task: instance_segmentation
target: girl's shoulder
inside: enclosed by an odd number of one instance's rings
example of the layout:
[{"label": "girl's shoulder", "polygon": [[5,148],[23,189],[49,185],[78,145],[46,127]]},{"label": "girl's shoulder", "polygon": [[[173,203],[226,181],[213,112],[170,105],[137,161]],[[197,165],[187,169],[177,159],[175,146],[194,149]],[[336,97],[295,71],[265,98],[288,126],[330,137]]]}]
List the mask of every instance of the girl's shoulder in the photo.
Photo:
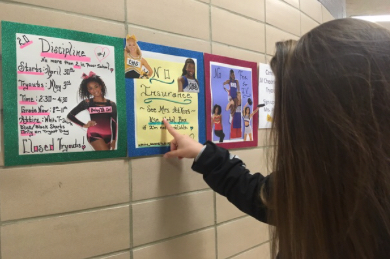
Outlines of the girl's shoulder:
[{"label": "girl's shoulder", "polygon": [[80,107],[86,108],[85,109],[89,107],[91,103],[90,100],[91,99],[85,99],[81,101],[78,105]]},{"label": "girl's shoulder", "polygon": [[183,83],[185,83],[187,79],[185,76],[186,75],[181,75],[183,76],[179,76],[178,80],[179,80]]},{"label": "girl's shoulder", "polygon": [[108,104],[110,104],[112,106],[116,106],[116,103],[115,102],[108,99],[106,99]]},{"label": "girl's shoulder", "polygon": [[91,102],[90,99],[83,99],[80,103],[80,105],[88,106]]}]

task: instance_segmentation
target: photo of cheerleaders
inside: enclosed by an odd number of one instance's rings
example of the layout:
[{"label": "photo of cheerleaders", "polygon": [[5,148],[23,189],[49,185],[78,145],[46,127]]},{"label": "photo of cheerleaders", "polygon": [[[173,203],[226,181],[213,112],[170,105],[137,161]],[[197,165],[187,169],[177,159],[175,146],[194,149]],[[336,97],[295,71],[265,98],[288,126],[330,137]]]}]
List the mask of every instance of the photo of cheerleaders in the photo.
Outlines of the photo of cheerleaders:
[{"label": "photo of cheerleaders", "polygon": [[[84,74],[82,76],[83,79],[79,88],[79,96],[82,100],[75,108],[70,111],[67,117],[70,121],[84,128],[87,128],[87,140],[96,151],[105,150],[113,150],[116,148],[117,130],[117,108],[115,102],[109,100],[105,98],[106,90],[106,86],[103,80],[92,71],[88,75]],[[88,110],[91,120],[86,123],[82,122],[75,117],[83,110]]]},{"label": "photo of cheerleaders", "polygon": [[214,125],[214,133],[218,138],[219,136],[219,142],[222,143],[224,139],[225,135],[223,131],[222,121],[221,106],[217,104],[215,104],[213,108],[213,113],[211,117],[211,122],[212,128]]},{"label": "photo of cheerleaders", "polygon": [[243,116],[245,128],[244,131],[244,142],[249,134],[249,140],[251,141],[253,140],[252,135],[252,127],[250,124],[251,120],[253,116],[259,109],[259,108],[264,106],[264,104],[261,104],[257,105],[256,109],[251,113],[250,111],[250,107],[247,104],[252,105],[252,101],[249,97],[248,100],[243,109]]},{"label": "photo of cheerleaders", "polygon": [[[230,73],[229,79],[223,82],[223,87],[228,94],[228,99],[229,101],[226,107],[226,111],[230,110],[230,116],[229,123],[231,124],[230,139],[237,138],[242,138],[241,119],[241,96],[239,82],[235,78],[235,74],[233,69],[231,69],[229,75]],[[227,84],[229,85],[229,90],[224,86]]]},{"label": "photo of cheerleaders", "polygon": [[[125,78],[149,78],[153,75],[153,71],[146,60],[142,57],[142,53],[137,43],[137,38],[133,35],[127,35],[126,40],[126,45],[124,50],[125,70]],[[143,67],[149,71],[145,72],[143,69]]]},{"label": "photo of cheerleaders", "polygon": [[192,92],[199,93],[199,85],[198,81],[195,77],[195,63],[193,59],[189,58],[185,60],[185,62],[184,66],[182,70],[182,76],[178,78],[178,92]]},{"label": "photo of cheerleaders", "polygon": [[[235,79],[235,74],[233,69],[230,70],[230,75],[229,79],[224,82],[223,85],[224,88],[226,92],[228,92],[229,97],[229,101],[237,97],[237,93],[240,92],[240,88],[238,80]],[[229,85],[229,89],[225,88],[226,83],[227,84]]]},{"label": "photo of cheerleaders", "polygon": [[230,135],[230,139],[237,138],[242,138],[242,134],[241,113],[241,92],[236,92],[236,97],[232,99],[232,97],[226,107],[226,111],[230,110],[230,118],[229,122],[231,125]]}]

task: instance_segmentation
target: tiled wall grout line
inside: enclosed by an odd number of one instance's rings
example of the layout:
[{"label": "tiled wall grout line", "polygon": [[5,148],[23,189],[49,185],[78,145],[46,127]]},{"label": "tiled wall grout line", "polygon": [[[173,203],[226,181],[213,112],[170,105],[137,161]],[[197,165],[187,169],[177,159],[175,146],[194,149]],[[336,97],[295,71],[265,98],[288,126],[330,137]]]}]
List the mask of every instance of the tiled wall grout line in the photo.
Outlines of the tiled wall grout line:
[{"label": "tiled wall grout line", "polygon": [[[1,239],[2,228],[1,213],[1,203],[0,205],[0,259],[2,259],[1,246],[2,248],[1,244],[2,246],[2,237]],[[1,126],[2,128],[2,125]]]},{"label": "tiled wall grout line", "polygon": [[216,259],[218,259],[218,236],[217,219],[217,214],[216,201],[216,197],[217,193],[215,192],[213,192],[214,211],[214,226],[215,242],[215,251]]},{"label": "tiled wall grout line", "polygon": [[150,246],[172,240],[178,238],[183,237],[188,235],[193,234],[209,229],[214,228],[215,225],[210,225],[205,227],[204,227],[194,230],[176,235],[161,239],[151,242],[147,243],[132,247],[131,249],[132,251]]},{"label": "tiled wall grout line", "polygon": [[[128,169],[129,189],[129,235],[130,245],[129,249],[130,253],[130,259],[133,259],[134,255],[133,254],[133,209],[132,180],[132,159],[128,157]],[[129,34],[128,21],[128,15],[127,0],[124,0],[124,7],[125,13],[124,11],[125,21],[125,37]]]},{"label": "tiled wall grout line", "polygon": [[[194,0],[192,1],[197,2],[207,5],[211,4],[209,3],[211,2],[208,3],[198,0]],[[210,1],[211,1],[212,0],[210,0]]]},{"label": "tiled wall grout line", "polygon": [[[313,21],[319,25],[322,23],[320,22],[318,22],[318,21],[314,19],[310,16],[302,12],[301,13],[305,15],[309,18],[309,19]],[[321,14],[321,19],[322,17],[322,12]]]},{"label": "tiled wall grout line", "polygon": [[[303,11],[301,10],[300,9],[301,14],[304,14],[316,22],[316,23],[321,24],[322,22],[323,21],[319,22],[313,18],[311,18],[313,17]],[[322,19],[322,15],[321,13],[321,17]],[[322,14],[322,9],[321,12]]]},{"label": "tiled wall grout line", "polygon": [[211,42],[213,43],[217,43],[228,47],[232,47],[237,49],[249,52],[253,52],[255,54],[267,54],[265,53],[256,51],[243,48],[233,45],[225,44],[227,43],[216,41]]},{"label": "tiled wall grout line", "polygon": [[[2,230],[2,226],[0,225],[0,259],[2,259],[1,246],[2,248],[1,244],[2,246],[2,240],[1,236]],[[0,223],[1,225],[1,217],[0,219]],[[1,209],[0,207],[0,211],[1,213]]]},{"label": "tiled wall grout line", "polygon": [[270,241],[269,239],[268,241],[266,241],[251,247],[242,251],[240,251],[240,252],[226,258],[224,259],[228,259],[233,258],[244,253],[256,248],[266,244],[267,243],[271,242]]},{"label": "tiled wall grout line", "polygon": [[300,23],[299,22],[300,25],[300,36],[302,36],[302,11],[300,11],[300,17],[299,15]]},{"label": "tiled wall grout line", "polygon": [[[37,164],[25,165],[5,166],[0,166],[0,169],[13,169],[18,168],[22,169],[25,168],[42,167],[46,167],[53,166],[53,164],[47,163],[43,164]],[[103,161],[100,159],[96,159],[92,160],[75,161],[61,162],[56,162],[55,165],[57,166],[73,164],[82,164],[87,162],[91,163],[98,162],[96,163]],[[125,161],[129,158],[121,157],[117,157],[119,158],[109,158],[104,160],[105,162],[109,162],[121,160]],[[1,152],[3,152],[4,151],[2,147]]]},{"label": "tiled wall grout line", "polygon": [[213,46],[212,42],[213,44],[212,29],[212,20],[211,5],[211,1],[213,0],[210,0],[209,5],[209,30],[210,28],[209,35],[209,39],[210,49],[210,53],[213,53]]},{"label": "tiled wall grout line", "polygon": [[159,29],[152,27],[145,26],[134,23],[128,21],[127,24],[130,25],[140,28],[151,30],[153,30],[157,32],[169,34],[178,36],[187,38],[193,40],[197,40],[205,42],[209,42],[209,40],[202,39],[200,38],[192,37],[188,35],[182,34],[176,32],[168,31],[160,29]]},{"label": "tiled wall grout line", "polygon": [[[235,12],[225,8],[219,6],[213,5],[210,6],[213,7],[214,7],[228,12],[247,19],[250,20],[257,22],[265,23],[269,25],[271,25],[266,22],[266,9],[264,9],[264,21],[258,19],[252,18],[254,17],[247,16],[241,13]],[[305,14],[312,19],[317,22],[317,21],[312,18],[311,16],[300,10],[300,8],[298,8],[282,0],[279,1],[281,1],[286,4],[287,4],[300,12]],[[264,0],[264,6],[266,6],[266,0]],[[294,33],[289,32],[288,33],[292,34]],[[274,27],[279,29],[279,28],[274,26]],[[295,35],[298,36],[300,35]],[[281,28],[280,30],[282,30]],[[286,30],[285,32],[287,32]]]},{"label": "tiled wall grout line", "polygon": [[128,12],[127,7],[127,0],[123,0],[124,2],[124,10],[125,10],[124,14],[124,18],[125,32],[125,36],[127,36],[128,32],[128,21],[127,10]]},{"label": "tiled wall grout line", "polygon": [[[263,10],[264,18],[264,25],[263,23],[264,29],[264,42],[263,40],[264,46],[264,59],[266,64],[267,62],[267,51],[266,34],[266,26],[267,22],[266,7],[266,0],[264,0],[264,6]],[[258,72],[259,70],[259,65],[258,67]],[[259,76],[258,74],[258,78],[259,80]]]},{"label": "tiled wall grout line", "polygon": [[129,202],[124,202],[126,203],[121,203],[115,204],[96,207],[85,209],[66,212],[51,214],[46,215],[36,216],[25,218],[8,220],[0,222],[0,226],[6,226],[14,224],[25,223],[33,222],[39,220],[51,219],[56,217],[60,217],[69,216],[77,214],[92,212],[98,211],[106,209],[114,209],[129,206]]},{"label": "tiled wall grout line", "polygon": [[[235,151],[245,151],[249,149],[247,148],[236,148],[238,149],[230,150],[229,151],[229,152],[232,151],[230,152],[234,154]],[[268,146],[257,146],[253,148],[250,149],[253,150],[260,150],[268,148]]]},{"label": "tiled wall grout line", "polygon": [[[52,8],[22,3],[14,3],[6,1],[0,0],[0,3],[2,3],[25,6],[28,7],[41,9],[50,11],[54,11],[62,13],[76,15],[82,17],[87,17],[92,18],[103,21],[107,21],[122,24],[121,21],[104,18],[88,15],[83,15],[78,13],[67,11],[60,10]],[[231,11],[227,9],[216,6],[210,5],[210,24],[211,22],[211,6],[224,10],[236,15],[258,22],[263,23],[270,26],[278,29],[282,31],[293,35],[299,37],[299,35],[286,31],[271,24],[266,23],[266,19],[263,21],[246,16],[242,14]],[[155,30],[160,32],[164,32],[175,35],[186,37],[192,39],[207,41],[203,39],[191,37],[190,36],[163,30],[157,29],[152,27],[144,26],[140,26],[139,24],[129,23],[127,20],[127,9],[125,15],[125,23],[143,28]],[[231,46],[233,47],[244,50],[261,54],[267,54],[265,53],[259,52],[238,47],[239,46]],[[230,45],[216,41],[214,41],[210,38],[211,43],[215,42],[223,45],[230,46]],[[125,30],[126,34],[128,33],[128,25]],[[305,14],[313,20],[318,23],[315,19],[312,19],[309,15]],[[210,28],[210,37],[212,36],[211,27]],[[300,11],[303,13],[305,12]]]},{"label": "tiled wall grout line", "polygon": [[[2,221],[1,216],[1,202],[0,205],[0,259],[2,259],[1,247],[2,241],[1,235],[2,231],[1,225]],[[4,140],[3,131],[3,124],[1,120],[0,121],[0,128],[1,140]],[[1,141],[0,145],[1,149],[0,156],[3,156],[4,154],[4,148],[3,141]],[[2,106],[0,111],[1,115],[1,118],[3,118],[3,108]],[[0,52],[0,66],[2,66],[2,56]],[[0,91],[2,92],[3,90],[3,86],[1,82],[1,87]],[[1,78],[2,80],[3,76],[1,73]]]},{"label": "tiled wall grout line", "polygon": [[270,63],[268,61],[267,54],[268,52],[266,39],[267,37],[267,22],[266,24],[267,19],[266,4],[266,0],[264,0],[264,21],[265,19],[264,26],[264,39],[265,53],[265,57],[266,63]]},{"label": "tiled wall grout line", "polygon": [[265,22],[265,19],[264,20],[264,21],[263,21],[259,19],[254,18],[241,13],[232,11],[233,10],[226,9],[226,8],[215,5],[212,5],[211,3],[211,7],[217,8],[225,11],[230,13],[241,17],[250,20],[257,22]]},{"label": "tiled wall grout line", "polygon": [[266,25],[267,25],[271,27],[275,28],[283,32],[290,34],[299,38],[300,36],[293,33],[287,31],[281,28],[275,26],[271,24],[266,23]]},{"label": "tiled wall grout line", "polygon": [[96,16],[86,14],[82,14],[70,11],[68,11],[52,8],[49,7],[36,5],[27,3],[17,2],[8,1],[0,0],[0,4],[1,3],[18,6],[22,6],[30,8],[35,8],[44,10],[49,11],[61,13],[65,14],[78,16],[82,17],[86,17],[95,19],[99,21],[106,21],[115,23],[119,24],[123,24],[124,21],[120,21],[107,18],[104,18]]},{"label": "tiled wall grout line", "polygon": [[128,164],[129,170],[128,168],[129,178],[129,228],[130,234],[129,232],[130,238],[130,258],[132,259],[133,257],[133,212],[132,187],[132,166],[131,168],[132,163],[132,159],[129,159]]},{"label": "tiled wall grout line", "polygon": [[192,194],[201,193],[209,191],[212,191],[211,188],[203,188],[205,189],[200,189],[191,191],[183,192],[175,194],[148,198],[140,200],[132,201],[132,205],[142,204],[143,203],[148,202],[152,202],[161,200],[169,198],[176,197],[184,196]]},{"label": "tiled wall grout line", "polygon": [[[219,9],[227,11],[233,14],[237,15],[241,17],[247,18],[247,19],[262,23],[263,23],[267,25],[271,26],[278,29],[282,31],[293,35],[299,37],[299,35],[297,35],[291,32],[286,31],[283,29],[275,26],[266,22],[266,18],[264,18],[264,21],[263,21],[249,17],[246,16],[239,13],[234,12],[224,8],[216,6],[213,6]],[[301,12],[300,10],[295,7],[294,8]],[[308,16],[310,17],[311,16],[307,15]],[[265,0],[264,3],[266,2]],[[248,50],[247,48],[246,50]]]},{"label": "tiled wall grout line", "polygon": [[298,9],[301,13],[302,12],[301,9],[301,2],[300,4],[301,0],[298,0]]},{"label": "tiled wall grout line", "polygon": [[85,258],[83,259],[106,259],[108,255],[109,256],[113,256],[118,255],[125,252],[129,252],[131,250],[127,249],[123,249],[125,250],[120,250],[104,254],[96,256]]},{"label": "tiled wall grout line", "polygon": [[284,0],[279,0],[290,6],[298,10],[299,10],[299,6],[298,8],[295,6],[289,3]]},{"label": "tiled wall grout line", "polygon": [[226,220],[222,222],[216,223],[216,226],[222,226],[226,224],[228,224],[232,222],[246,218],[250,218],[252,217],[247,214],[243,214],[245,215],[240,216],[230,219]]}]

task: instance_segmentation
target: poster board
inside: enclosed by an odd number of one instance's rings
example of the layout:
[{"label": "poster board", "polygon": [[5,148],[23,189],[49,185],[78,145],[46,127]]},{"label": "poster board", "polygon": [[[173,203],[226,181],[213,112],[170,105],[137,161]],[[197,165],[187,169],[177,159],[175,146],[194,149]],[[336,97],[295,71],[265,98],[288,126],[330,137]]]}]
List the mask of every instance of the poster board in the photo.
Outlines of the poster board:
[{"label": "poster board", "polygon": [[[42,163],[49,163],[120,157],[126,157],[126,116],[124,91],[122,39],[118,38],[62,29],[8,22],[2,21],[3,89],[4,126],[4,153],[6,166]],[[103,96],[104,104],[96,101],[95,106],[78,96],[80,86],[85,78],[99,76],[106,86],[105,90],[100,86],[100,93],[89,92],[89,97],[95,100],[95,96]],[[78,125],[68,118],[69,112],[83,102],[89,104],[74,116],[82,124]],[[100,151],[106,147],[97,147],[96,143],[104,143],[112,150]],[[94,125],[88,128],[84,127],[88,121],[95,121]],[[85,90],[89,91],[85,83]]]},{"label": "poster board", "polygon": [[[128,156],[133,157],[159,154],[163,154],[169,151],[169,143],[172,138],[162,124],[162,119],[165,117],[180,133],[188,135],[201,143],[205,142],[205,106],[203,53],[199,52],[154,44],[142,42],[137,42],[142,52],[142,56],[147,62],[153,72],[151,77],[143,79],[126,79],[127,118],[128,124]],[[183,92],[179,92],[178,80],[183,76],[181,75],[187,59],[192,59],[195,64],[195,76],[198,87],[196,93]]]},{"label": "poster board", "polygon": [[273,114],[274,110],[275,94],[274,92],[275,88],[275,78],[270,66],[267,64],[259,63],[259,102],[260,102],[266,105],[259,109],[259,129],[267,128],[271,128],[272,124]]},{"label": "poster board", "polygon": [[257,63],[220,56],[205,53],[204,58],[205,63],[206,97],[206,111],[207,139],[225,148],[233,148],[252,147],[257,146],[257,138],[258,116],[255,114],[257,110],[258,98]]}]

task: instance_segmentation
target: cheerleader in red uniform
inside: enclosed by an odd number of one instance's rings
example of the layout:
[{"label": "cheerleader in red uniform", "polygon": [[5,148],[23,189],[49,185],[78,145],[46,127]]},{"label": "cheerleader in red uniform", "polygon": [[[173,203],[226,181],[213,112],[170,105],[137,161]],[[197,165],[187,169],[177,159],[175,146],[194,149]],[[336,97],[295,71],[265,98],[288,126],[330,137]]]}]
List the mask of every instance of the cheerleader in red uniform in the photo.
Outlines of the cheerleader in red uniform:
[{"label": "cheerleader in red uniform", "polygon": [[[83,80],[80,85],[79,92],[79,97],[84,100],[78,104],[75,108],[70,111],[67,117],[69,120],[83,128],[87,128],[87,137],[88,141],[95,150],[114,150],[116,146],[117,132],[117,108],[115,102],[109,100],[105,98],[106,88],[104,81],[101,78],[91,71],[89,75],[83,74]],[[76,118],[76,115],[86,109],[90,114],[91,120],[86,123],[82,122]]]},{"label": "cheerleader in red uniform", "polygon": [[219,142],[222,143],[224,139],[225,135],[223,131],[222,121],[221,106],[217,104],[215,104],[213,109],[213,113],[211,117],[212,126],[213,124],[214,126],[214,133],[218,138],[219,136]]}]

